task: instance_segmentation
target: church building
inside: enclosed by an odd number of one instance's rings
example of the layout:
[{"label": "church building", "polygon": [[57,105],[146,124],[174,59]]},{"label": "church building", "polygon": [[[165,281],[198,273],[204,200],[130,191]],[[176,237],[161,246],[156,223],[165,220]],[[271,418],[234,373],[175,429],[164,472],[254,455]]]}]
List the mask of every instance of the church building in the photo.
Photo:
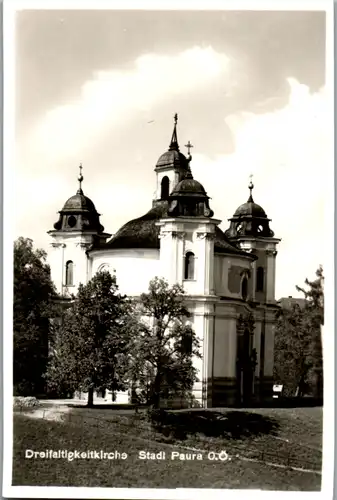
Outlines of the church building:
[{"label": "church building", "polygon": [[68,199],[59,213],[59,219],[49,233],[52,239],[49,257],[52,278],[60,295],[66,297],[76,293],[79,283],[86,284],[98,271],[107,270],[115,276],[121,293],[136,297],[147,291],[150,280],[156,276],[163,277],[171,284],[177,283],[183,286],[186,293],[186,304],[191,314],[190,321],[201,343],[202,357],[194,360],[199,376],[193,392],[198,404],[204,407],[219,407],[261,401],[272,397],[275,313],[278,308],[275,298],[275,268],[278,240],[270,228],[270,221],[262,207],[253,201],[253,185],[250,181],[248,200],[236,209],[225,232],[220,229],[221,220],[214,217],[206,190],[193,176],[191,168],[190,142],[187,157],[180,150],[177,137],[177,115],[175,115],[174,129],[168,150],[159,157],[154,170],[156,187],[155,196],[147,213],[128,222],[113,235],[105,232],[94,204],[84,193],[82,188],[83,176],[80,172],[78,193]]}]

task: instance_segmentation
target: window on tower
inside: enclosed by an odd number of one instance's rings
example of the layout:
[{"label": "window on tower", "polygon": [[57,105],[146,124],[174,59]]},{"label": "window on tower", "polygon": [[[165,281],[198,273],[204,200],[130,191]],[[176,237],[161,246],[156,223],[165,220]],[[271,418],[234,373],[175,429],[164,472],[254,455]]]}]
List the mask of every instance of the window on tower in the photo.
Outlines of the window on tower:
[{"label": "window on tower", "polygon": [[187,280],[192,280],[194,279],[195,269],[195,256],[193,252],[187,252],[185,256],[185,266],[184,279]]},{"label": "window on tower", "polygon": [[245,300],[247,299],[248,291],[248,281],[247,277],[244,277],[241,284],[241,293],[243,300]]},{"label": "window on tower", "polygon": [[166,176],[162,178],[161,185],[161,199],[164,200],[168,200],[169,196],[169,178]]},{"label": "window on tower", "polygon": [[68,217],[68,226],[72,228],[76,225],[76,218],[72,215]]},{"label": "window on tower", "polygon": [[256,279],[256,290],[257,292],[261,291],[261,293],[264,289],[264,271],[263,267],[259,267],[257,268]]},{"label": "window on tower", "polygon": [[66,271],[65,282],[66,286],[73,286],[73,262],[71,261],[67,261],[66,266]]}]

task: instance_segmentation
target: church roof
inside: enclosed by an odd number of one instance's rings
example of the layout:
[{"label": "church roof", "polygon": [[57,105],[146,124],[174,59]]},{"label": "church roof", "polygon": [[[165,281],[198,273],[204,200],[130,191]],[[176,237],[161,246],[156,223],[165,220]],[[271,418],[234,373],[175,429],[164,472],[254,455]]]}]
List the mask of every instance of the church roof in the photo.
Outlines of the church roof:
[{"label": "church roof", "polygon": [[204,197],[206,196],[206,192],[204,188],[201,183],[194,179],[192,177],[187,177],[178,183],[174,189],[171,195],[177,197],[189,195],[188,196],[196,197],[200,196]]},{"label": "church roof", "polygon": [[[152,249],[160,249],[159,233],[160,229],[156,224],[160,219],[167,217],[168,201],[159,201],[146,214],[141,217],[132,220],[123,225],[115,235],[107,242],[91,249],[135,249],[139,248]],[[238,248],[230,242],[220,228],[216,227],[214,247],[216,253],[224,253],[248,256],[252,257],[251,255]]]},{"label": "church roof", "polygon": [[267,218],[267,216],[263,208],[259,205],[255,203],[251,197],[250,197],[248,201],[238,207],[234,214],[235,217],[240,216],[246,216],[263,218]]},{"label": "church roof", "polygon": [[63,207],[62,211],[73,212],[71,211],[78,212],[96,212],[95,206],[91,199],[84,195],[82,190],[78,190],[78,192],[67,200]]}]

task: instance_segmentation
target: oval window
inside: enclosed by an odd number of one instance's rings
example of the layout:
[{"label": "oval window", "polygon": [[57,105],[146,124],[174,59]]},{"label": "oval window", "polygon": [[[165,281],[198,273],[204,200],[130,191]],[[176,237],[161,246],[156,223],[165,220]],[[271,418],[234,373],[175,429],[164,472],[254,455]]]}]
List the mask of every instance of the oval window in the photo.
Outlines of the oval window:
[{"label": "oval window", "polygon": [[68,217],[68,226],[72,228],[73,227],[76,225],[76,218],[72,215]]}]

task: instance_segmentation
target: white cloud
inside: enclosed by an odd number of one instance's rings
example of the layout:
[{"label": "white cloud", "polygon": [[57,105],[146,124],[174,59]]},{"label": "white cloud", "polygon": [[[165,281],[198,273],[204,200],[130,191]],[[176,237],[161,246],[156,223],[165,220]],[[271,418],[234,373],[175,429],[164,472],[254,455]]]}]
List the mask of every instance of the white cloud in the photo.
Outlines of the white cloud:
[{"label": "white cloud", "polygon": [[38,150],[48,158],[52,155],[56,159],[60,157],[75,156],[83,149],[83,145],[93,145],[105,130],[115,124],[123,124],[135,110],[148,110],[156,103],[190,91],[198,91],[218,77],[228,71],[230,61],[226,55],[216,52],[211,47],[205,48],[195,47],[176,55],[167,56],[152,54],[142,55],[136,60],[132,69],[128,70],[114,70],[97,72],[92,80],[85,83],[82,88],[78,100],[70,104],[60,106],[48,112],[33,131],[26,144]]},{"label": "white cloud", "polygon": [[194,176],[203,182],[208,193],[213,199],[211,203],[216,217],[225,219],[221,227],[227,227],[227,218],[231,216],[236,208],[248,198],[248,190],[249,174],[254,173],[253,181],[255,185],[253,196],[256,202],[262,205],[272,220],[271,227],[275,230],[276,236],[282,238],[277,259],[277,296],[296,294],[295,285],[302,284],[306,276],[312,276],[324,257],[325,246],[324,227],[326,192],[332,166],[330,135],[329,131],[330,115],[329,102],[324,89],[317,93],[310,95],[309,88],[289,77],[290,96],[288,105],[280,110],[262,115],[255,115],[251,113],[240,113],[226,119],[235,137],[235,152],[231,155],[221,156],[214,162],[205,157],[195,156],[193,163]]}]

